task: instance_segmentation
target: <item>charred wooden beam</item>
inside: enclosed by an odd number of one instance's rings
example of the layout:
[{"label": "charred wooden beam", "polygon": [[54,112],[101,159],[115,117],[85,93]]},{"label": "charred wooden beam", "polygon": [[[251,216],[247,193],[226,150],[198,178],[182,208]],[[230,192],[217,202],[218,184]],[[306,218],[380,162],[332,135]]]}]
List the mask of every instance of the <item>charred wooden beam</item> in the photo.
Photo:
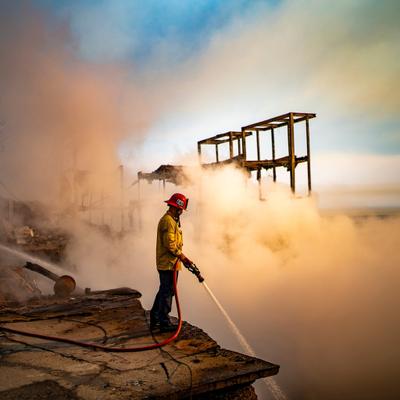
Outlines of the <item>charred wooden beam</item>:
[{"label": "charred wooden beam", "polygon": [[[291,114],[295,123],[305,120],[306,118],[310,119],[316,117],[316,114],[312,113],[305,113],[291,112],[285,114],[252,124],[242,127],[242,131],[244,130],[246,131],[258,129],[261,130],[264,128],[269,129],[275,128],[280,126],[284,126],[288,124],[290,120]],[[272,124],[276,122],[279,124]]]},{"label": "charred wooden beam", "polygon": [[307,117],[306,122],[306,136],[307,156],[307,166],[308,186],[308,193],[310,194],[312,189],[311,180],[311,164],[310,145],[309,125],[309,121]]},{"label": "charred wooden beam", "polygon": [[230,158],[232,159],[234,155],[233,154],[233,136],[231,131],[230,133],[229,142],[229,146]]},{"label": "charred wooden beam", "polygon": [[295,193],[295,184],[296,186],[295,179],[295,155],[294,134],[294,123],[293,114],[289,112],[289,117],[288,132],[289,148],[290,170],[290,185],[293,193],[294,191]]},{"label": "charred wooden beam", "polygon": [[[229,132],[227,133],[221,134],[205,139],[198,141],[198,145],[204,145],[208,144],[213,145],[226,143],[231,141],[231,137],[233,141],[237,140],[241,140],[242,136],[242,135],[241,131],[239,136],[236,132]],[[246,136],[251,136],[253,132],[246,132]]]},{"label": "charred wooden beam", "polygon": [[[276,159],[275,154],[275,138],[274,129],[271,129],[271,137],[272,155],[272,160],[274,163]],[[273,181],[276,182],[276,168],[277,167],[273,166]]]},{"label": "charred wooden beam", "polygon": [[[251,160],[241,161],[241,165],[245,168],[252,171],[258,170],[260,168],[266,169],[266,170],[274,168],[283,167],[287,168],[290,172],[291,160],[289,156],[285,156],[274,160]],[[305,156],[303,157],[295,157],[295,167],[300,163],[307,162],[307,157]]]},{"label": "charred wooden beam", "polygon": [[146,180],[149,182],[156,180],[162,181],[164,180],[171,183],[178,184],[184,183],[189,181],[188,176],[184,173],[185,166],[166,165],[162,165],[154,171],[150,173],[138,172],[138,180]]}]

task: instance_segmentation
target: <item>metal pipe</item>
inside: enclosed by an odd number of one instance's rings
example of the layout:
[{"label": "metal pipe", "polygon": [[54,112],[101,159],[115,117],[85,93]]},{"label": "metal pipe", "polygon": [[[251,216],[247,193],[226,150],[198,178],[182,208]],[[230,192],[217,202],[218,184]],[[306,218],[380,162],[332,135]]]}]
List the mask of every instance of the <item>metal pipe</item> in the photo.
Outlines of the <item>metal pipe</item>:
[{"label": "metal pipe", "polygon": [[32,263],[28,261],[24,266],[24,268],[40,274],[46,277],[55,282],[60,278],[57,274],[56,274],[37,264]]},{"label": "metal pipe", "polygon": [[54,292],[57,296],[63,297],[67,297],[74,291],[76,287],[76,283],[73,277],[67,275],[59,276],[56,274],[37,264],[32,263],[28,261],[23,267],[27,269],[40,274],[46,277],[55,282],[55,284],[53,288]]}]

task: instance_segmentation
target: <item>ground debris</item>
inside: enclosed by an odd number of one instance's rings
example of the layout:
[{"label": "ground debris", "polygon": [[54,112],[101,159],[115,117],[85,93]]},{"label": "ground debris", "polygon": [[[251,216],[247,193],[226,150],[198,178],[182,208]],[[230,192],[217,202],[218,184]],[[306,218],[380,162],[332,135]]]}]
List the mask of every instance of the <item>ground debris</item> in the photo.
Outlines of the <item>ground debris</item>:
[{"label": "ground debris", "polygon": [[[233,398],[253,399],[249,386],[255,379],[277,374],[279,366],[251,357],[223,349],[202,330],[185,322],[182,331],[177,340],[162,348],[138,353],[107,353],[51,341],[4,333],[0,337],[0,398],[5,399],[119,399],[175,399],[191,397],[198,398]],[[0,324],[10,328],[113,346],[134,347],[146,345],[165,339],[169,334],[150,333],[148,314],[143,308],[136,292],[128,291],[110,291],[98,292],[63,300],[50,297],[34,300],[14,308],[10,307],[0,309]],[[238,398],[235,393],[243,393]]]}]

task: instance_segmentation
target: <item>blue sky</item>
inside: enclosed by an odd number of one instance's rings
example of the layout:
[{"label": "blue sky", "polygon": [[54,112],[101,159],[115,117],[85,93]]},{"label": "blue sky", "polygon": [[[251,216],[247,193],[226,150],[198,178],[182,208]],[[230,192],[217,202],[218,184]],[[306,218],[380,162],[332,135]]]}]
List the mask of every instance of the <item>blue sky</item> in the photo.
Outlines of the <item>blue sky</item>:
[{"label": "blue sky", "polygon": [[180,53],[174,53],[175,62],[181,62],[206,45],[212,35],[222,29],[233,20],[259,7],[266,6],[274,7],[278,5],[280,1],[272,0],[234,0],[230,1],[216,0],[191,1],[173,0],[154,0],[142,1],[120,0],[84,0],[76,2],[42,0],[43,6],[59,17],[65,16],[69,20],[73,35],[77,41],[80,55],[88,60],[98,62],[119,61],[127,59],[145,67],[154,49],[160,42],[167,39],[175,42],[179,45]]}]

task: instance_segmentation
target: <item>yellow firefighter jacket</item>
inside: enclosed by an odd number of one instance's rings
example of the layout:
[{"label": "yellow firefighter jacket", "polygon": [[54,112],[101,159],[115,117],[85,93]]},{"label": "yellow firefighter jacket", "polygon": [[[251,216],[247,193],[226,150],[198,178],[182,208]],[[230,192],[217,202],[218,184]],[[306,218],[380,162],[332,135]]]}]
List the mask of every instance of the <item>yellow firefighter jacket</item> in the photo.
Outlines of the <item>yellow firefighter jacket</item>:
[{"label": "yellow firefighter jacket", "polygon": [[[158,270],[173,270],[180,254],[182,254],[183,240],[182,231],[177,221],[167,212],[159,221],[157,232],[156,255],[156,264]],[[178,260],[177,270],[181,270],[181,262]]]}]

